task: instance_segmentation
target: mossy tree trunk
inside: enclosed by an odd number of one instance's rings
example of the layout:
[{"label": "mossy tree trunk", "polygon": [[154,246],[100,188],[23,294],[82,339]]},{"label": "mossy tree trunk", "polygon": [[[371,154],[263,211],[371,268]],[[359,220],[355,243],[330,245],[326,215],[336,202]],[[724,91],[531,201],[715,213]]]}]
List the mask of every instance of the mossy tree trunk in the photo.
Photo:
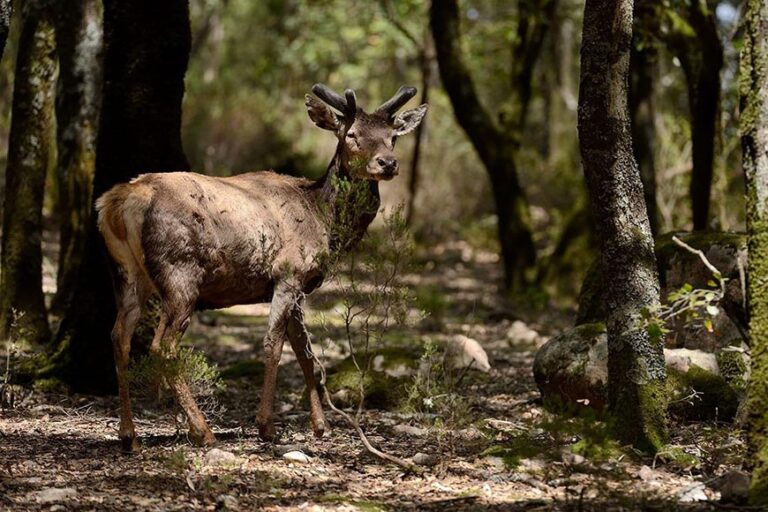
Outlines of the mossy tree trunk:
[{"label": "mossy tree trunk", "polygon": [[459,7],[457,0],[434,1],[430,9],[430,24],[443,85],[451,101],[457,121],[467,134],[490,177],[498,221],[498,233],[504,270],[504,287],[511,291],[518,291],[528,286],[536,260],[536,252],[532,234],[527,200],[519,180],[517,168],[517,154],[529,107],[534,68],[541,51],[548,24],[556,5],[555,0],[521,0],[518,4],[517,34],[511,49],[512,71],[510,76],[511,96],[499,110],[501,122],[497,123],[490,112],[481,104],[470,72],[462,56]]},{"label": "mossy tree trunk", "polygon": [[634,153],[640,172],[651,230],[655,238],[659,231],[656,193],[657,189],[654,153],[654,140],[656,115],[654,93],[658,72],[658,53],[654,38],[659,29],[658,19],[651,0],[636,0],[634,7],[634,20],[633,42],[630,57],[630,76],[629,105]]},{"label": "mossy tree trunk", "polygon": [[56,68],[54,35],[49,13],[40,1],[29,1],[24,3],[15,77],[3,217],[2,254],[0,258],[0,336],[22,338],[35,343],[48,342],[50,334],[42,288],[42,209],[46,174],[50,164],[54,125],[54,91]]},{"label": "mossy tree trunk", "polygon": [[608,303],[608,400],[617,436],[623,441],[649,452],[654,452],[664,444],[666,437],[665,367],[661,342],[650,339],[648,332],[637,324],[636,316],[642,308],[657,305],[659,301],[659,287],[652,237],[639,173],[633,154],[627,100],[628,65],[632,34],[632,0],[587,0],[584,14],[578,118],[579,139],[583,165],[592,211],[601,244],[601,260],[604,282],[611,282],[611,290],[604,298]]},{"label": "mossy tree trunk", "polygon": [[691,130],[693,169],[690,188],[694,231],[708,229],[711,190],[716,151],[719,145],[720,99],[721,80],[720,75],[724,60],[722,43],[717,30],[717,23],[714,12],[709,8],[705,0],[685,0],[681,8],[666,9],[663,16],[667,27],[662,36],[670,49],[680,60],[687,83]]},{"label": "mossy tree trunk", "polygon": [[768,4],[761,0],[747,0],[744,16],[744,42],[740,57],[741,129],[743,161],[747,186],[747,222],[749,269],[748,289],[751,344],[751,375],[747,393],[747,419],[748,445],[752,470],[750,501],[755,505],[768,506],[768,156],[765,149],[768,145]]},{"label": "mossy tree trunk", "polygon": [[[125,0],[118,2],[104,2],[104,85],[97,146],[93,196],[97,197],[116,184],[128,181],[142,172],[185,171],[190,168],[181,145],[181,104],[184,91],[184,79],[191,45],[188,5],[186,0],[169,0],[151,3],[140,0]],[[74,293],[77,299],[69,304],[57,335],[58,350],[53,358],[51,370],[76,390],[95,392],[114,391],[115,379],[110,334],[115,318],[115,306],[106,251],[97,229],[95,215],[90,215],[81,267],[88,270],[79,273]]]},{"label": "mossy tree trunk", "polygon": [[100,2],[96,0],[71,0],[58,4],[55,18],[57,51],[60,67],[56,98],[58,162],[57,172],[60,231],[60,248],[57,281],[57,291],[52,304],[52,312],[61,314],[72,295],[81,261],[92,203],[92,185],[95,163],[97,126],[101,95],[101,70],[102,24]]}]

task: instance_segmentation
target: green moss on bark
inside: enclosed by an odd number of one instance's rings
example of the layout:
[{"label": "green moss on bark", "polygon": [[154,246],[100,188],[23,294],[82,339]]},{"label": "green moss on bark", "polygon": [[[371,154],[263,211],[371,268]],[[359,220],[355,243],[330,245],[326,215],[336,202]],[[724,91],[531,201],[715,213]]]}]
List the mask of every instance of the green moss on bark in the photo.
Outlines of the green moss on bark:
[{"label": "green moss on bark", "polygon": [[3,222],[2,255],[0,259],[0,337],[9,336],[37,343],[47,341],[50,335],[42,289],[42,212],[45,178],[52,161],[50,149],[53,138],[54,119],[53,114],[54,80],[56,69],[54,35],[48,12],[35,0],[24,4],[15,79],[6,181]]}]

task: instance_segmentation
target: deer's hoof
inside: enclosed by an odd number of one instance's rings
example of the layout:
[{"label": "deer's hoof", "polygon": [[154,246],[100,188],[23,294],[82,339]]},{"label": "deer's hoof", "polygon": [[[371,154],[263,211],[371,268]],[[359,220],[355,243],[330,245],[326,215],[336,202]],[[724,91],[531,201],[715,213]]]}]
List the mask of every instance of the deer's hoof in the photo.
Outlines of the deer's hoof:
[{"label": "deer's hoof", "polygon": [[312,426],[315,437],[322,438],[326,430],[326,424],[323,418],[322,420],[312,421]]},{"label": "deer's hoof", "polygon": [[189,436],[192,443],[198,446],[211,446],[216,443],[216,439],[213,433],[208,429],[201,432],[190,430]]},{"label": "deer's hoof", "polygon": [[130,436],[121,436],[120,439],[122,452],[126,454],[131,454],[136,453],[140,451],[140,444],[138,440],[134,434]]},{"label": "deer's hoof", "polygon": [[276,433],[276,429],[273,422],[266,422],[258,424],[259,435],[263,441],[272,441],[275,437]]}]

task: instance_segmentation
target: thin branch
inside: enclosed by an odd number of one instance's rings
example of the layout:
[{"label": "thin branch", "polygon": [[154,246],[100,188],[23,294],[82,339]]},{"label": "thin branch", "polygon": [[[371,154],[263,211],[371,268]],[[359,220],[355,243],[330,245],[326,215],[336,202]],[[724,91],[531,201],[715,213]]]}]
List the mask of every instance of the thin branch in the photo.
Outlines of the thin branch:
[{"label": "thin branch", "polygon": [[422,469],[412,462],[389,454],[380,450],[372,445],[356,419],[346,412],[340,409],[334,404],[326,385],[326,372],[325,367],[321,360],[312,352],[312,356],[320,369],[321,378],[320,382],[324,395],[329,406],[332,410],[341,416],[354,428],[365,448],[368,452],[382,459],[397,465],[415,473],[421,473]]},{"label": "thin branch", "polygon": [[682,241],[677,236],[673,236],[672,239],[676,244],[691,253],[699,257],[703,263],[707,268],[712,273],[714,277],[720,281],[722,287],[724,287],[724,279],[722,278],[722,274],[706,257],[703,251],[694,248]]}]

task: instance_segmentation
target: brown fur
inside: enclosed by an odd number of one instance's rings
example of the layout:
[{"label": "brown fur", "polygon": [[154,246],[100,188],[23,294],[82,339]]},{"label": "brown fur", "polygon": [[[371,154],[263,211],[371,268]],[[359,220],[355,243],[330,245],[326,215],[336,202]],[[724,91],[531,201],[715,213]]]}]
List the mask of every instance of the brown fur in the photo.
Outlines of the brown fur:
[{"label": "brown fur", "polygon": [[[265,383],[257,419],[262,437],[269,439],[274,435],[273,405],[278,366],[284,341],[289,340],[302,370],[308,390],[312,424],[317,436],[325,431],[325,422],[314,376],[311,348],[303,317],[303,297],[322,282],[324,254],[349,248],[349,242],[340,247],[333,232],[340,206],[335,187],[338,180],[368,180],[372,208],[352,213],[353,243],[361,237],[378,210],[378,179],[391,179],[398,172],[393,150],[396,137],[410,132],[420,122],[426,111],[426,105],[398,115],[368,115],[358,109],[353,119],[342,120],[316,99],[307,99],[310,116],[320,127],[336,132],[340,145],[325,177],[317,182],[262,171],[221,178],[192,173],[144,174],[126,184],[117,185],[97,199],[98,226],[116,268],[114,280],[118,312],[112,336],[121,402],[120,438],[126,451],[137,448],[128,390],[127,373],[131,339],[144,304],[152,293],[159,294],[162,304],[161,318],[150,348],[172,358],[193,310],[272,301],[265,343]],[[213,435],[182,376],[172,376],[168,382],[188,418],[192,440],[202,444],[214,443]]]}]

